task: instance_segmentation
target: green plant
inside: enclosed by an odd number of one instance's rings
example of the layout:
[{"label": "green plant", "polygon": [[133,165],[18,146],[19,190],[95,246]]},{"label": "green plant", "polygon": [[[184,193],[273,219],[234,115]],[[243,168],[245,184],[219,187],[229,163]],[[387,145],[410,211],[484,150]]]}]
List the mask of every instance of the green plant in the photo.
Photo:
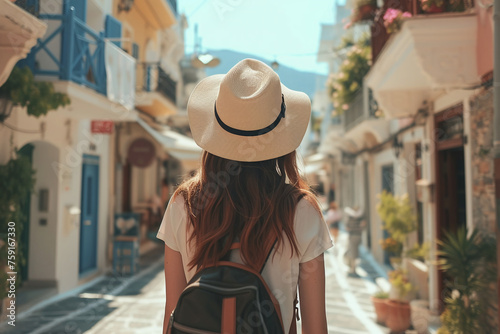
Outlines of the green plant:
[{"label": "green plant", "polygon": [[396,290],[398,296],[396,300],[404,301],[407,296],[416,289],[409,281],[406,270],[400,269],[396,269],[388,273],[389,277],[389,281]]},{"label": "green plant", "polygon": [[403,244],[406,242],[406,236],[417,229],[417,220],[407,194],[400,196],[395,196],[385,190],[379,195],[380,201],[377,205],[377,211],[383,222],[384,229],[388,231],[393,239]]},{"label": "green plant", "polygon": [[476,229],[468,235],[466,228],[460,228],[454,233],[445,232],[445,239],[437,241],[441,248],[438,252],[440,269],[444,271],[449,278],[446,283],[449,292],[445,300],[447,312],[443,317],[443,334],[446,329],[451,333],[463,334],[468,333],[487,333],[490,326],[487,317],[488,309],[491,305],[491,285],[496,281],[496,247],[495,238],[488,235],[483,235]]},{"label": "green plant", "polygon": [[349,105],[360,91],[362,87],[364,78],[371,66],[371,49],[369,35],[365,35],[352,46],[347,48],[346,58],[340,66],[339,71],[335,74],[331,75],[327,83],[332,102],[334,106],[336,114],[341,114],[350,107]]},{"label": "green plant", "polygon": [[385,291],[380,290],[378,291],[372,295],[374,296],[372,297],[379,299],[388,299],[389,297],[389,293]]},{"label": "green plant", "polygon": [[[21,202],[32,192],[35,182],[34,171],[28,158],[18,155],[15,159],[11,159],[6,165],[0,165],[0,196],[0,276],[5,274],[3,269],[7,263],[7,240],[8,222],[12,221],[16,223],[15,227],[16,239],[18,241],[24,228],[22,224],[24,214],[21,209]],[[18,243],[16,251],[16,270],[11,270],[19,273],[19,266],[25,264],[25,250],[22,244]],[[0,299],[4,298],[6,294],[6,287],[7,281],[3,279],[0,282]],[[19,275],[16,280],[16,286],[19,286],[21,282]]]},{"label": "green plant", "polygon": [[[15,106],[27,107],[27,114],[38,117],[47,114],[48,111],[57,109],[60,106],[64,106],[70,104],[70,98],[64,93],[55,92],[53,84],[49,82],[41,82],[35,81],[31,70],[27,67],[22,68],[14,67],[7,81],[0,88],[0,99],[4,99],[11,102],[3,105],[7,110],[2,114],[9,115]],[[4,122],[5,116],[0,116],[0,122]]]},{"label": "green plant", "polygon": [[430,244],[427,242],[425,242],[421,244],[416,243],[412,248],[411,248],[406,251],[405,256],[424,262],[424,261],[429,259]]}]

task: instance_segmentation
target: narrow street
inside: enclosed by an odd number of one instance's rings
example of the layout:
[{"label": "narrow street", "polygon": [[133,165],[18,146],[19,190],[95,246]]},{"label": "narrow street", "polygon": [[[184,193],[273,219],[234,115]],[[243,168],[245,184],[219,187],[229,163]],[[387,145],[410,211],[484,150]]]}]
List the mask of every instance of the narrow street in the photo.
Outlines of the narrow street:
[{"label": "narrow street", "polygon": [[[0,327],[1,333],[52,334],[77,334],[81,333],[98,334],[103,333],[110,334],[161,333],[165,297],[162,252],[162,246],[158,247],[141,258],[141,269],[138,274],[130,278],[107,276],[84,290],[28,313],[17,320],[15,329],[9,326]],[[341,234],[337,245],[325,254],[327,310],[329,333],[350,334],[372,333],[377,334],[388,333],[387,329],[376,324],[370,296],[377,288],[369,276],[370,265],[363,260],[358,268],[359,278],[346,277],[346,267],[342,262],[341,256],[346,243],[346,234]]]}]

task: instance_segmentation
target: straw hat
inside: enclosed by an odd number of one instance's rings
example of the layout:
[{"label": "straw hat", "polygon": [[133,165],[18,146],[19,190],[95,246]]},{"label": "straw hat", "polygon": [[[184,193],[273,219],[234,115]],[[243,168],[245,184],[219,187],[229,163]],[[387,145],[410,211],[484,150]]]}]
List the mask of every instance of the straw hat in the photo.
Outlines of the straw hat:
[{"label": "straw hat", "polygon": [[252,59],[246,59],[239,62],[226,75],[213,75],[202,80],[194,89],[188,101],[187,109],[190,127],[195,142],[203,149],[219,157],[239,161],[260,161],[283,156],[295,150],[299,145],[307,128],[311,111],[311,105],[308,96],[301,92],[290,90],[280,82],[279,76],[268,66],[262,62]]}]

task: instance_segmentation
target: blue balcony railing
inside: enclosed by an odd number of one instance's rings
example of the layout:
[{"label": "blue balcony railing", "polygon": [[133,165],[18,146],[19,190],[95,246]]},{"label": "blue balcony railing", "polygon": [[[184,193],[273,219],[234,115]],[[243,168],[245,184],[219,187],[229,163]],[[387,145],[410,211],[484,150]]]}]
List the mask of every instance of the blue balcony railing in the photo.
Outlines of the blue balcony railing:
[{"label": "blue balcony railing", "polygon": [[175,81],[156,63],[150,64],[147,63],[143,64],[144,68],[144,73],[143,90],[147,92],[158,92],[168,99],[169,99],[174,103],[176,103],[177,82]]},{"label": "blue balcony railing", "polygon": [[177,0],[167,0],[167,2],[170,6],[175,16],[179,15],[178,14],[177,9]]},{"label": "blue balcony railing", "polygon": [[[105,45],[104,32],[96,33],[83,22],[75,16],[74,8],[70,7],[61,14],[40,14],[39,18],[43,20],[61,22],[48,36],[38,40],[37,44],[32,50],[26,59],[25,62],[31,69],[35,75],[53,76],[63,80],[73,81],[93,89],[102,94],[106,95],[106,77],[104,51]],[[60,51],[52,47],[57,40],[60,40]],[[38,59],[41,57],[45,58],[43,62]]]}]

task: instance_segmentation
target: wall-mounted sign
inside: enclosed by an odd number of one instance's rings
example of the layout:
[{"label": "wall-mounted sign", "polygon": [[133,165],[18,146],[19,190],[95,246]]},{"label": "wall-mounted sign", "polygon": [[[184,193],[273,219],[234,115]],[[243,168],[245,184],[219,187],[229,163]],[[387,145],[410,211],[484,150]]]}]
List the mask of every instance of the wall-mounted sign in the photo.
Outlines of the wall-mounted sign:
[{"label": "wall-mounted sign", "polygon": [[114,124],[113,121],[103,120],[95,120],[91,121],[91,133],[110,134],[112,133]]},{"label": "wall-mounted sign", "polygon": [[127,157],[127,161],[134,166],[142,168],[148,167],[153,161],[156,155],[155,148],[154,144],[150,141],[144,138],[135,139],[129,147]]}]

